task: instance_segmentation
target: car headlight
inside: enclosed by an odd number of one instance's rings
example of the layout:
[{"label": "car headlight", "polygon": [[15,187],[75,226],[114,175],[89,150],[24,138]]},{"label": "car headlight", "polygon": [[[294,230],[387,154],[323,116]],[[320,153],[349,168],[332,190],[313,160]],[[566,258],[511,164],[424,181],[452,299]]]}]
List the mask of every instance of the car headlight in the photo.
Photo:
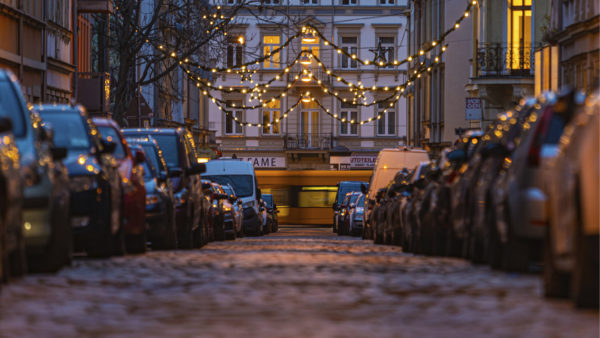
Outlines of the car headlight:
[{"label": "car headlight", "polygon": [[94,176],[76,176],[70,178],[69,183],[70,190],[76,192],[95,189],[98,187],[96,177]]},{"label": "car headlight", "polygon": [[230,207],[225,207],[222,209],[226,212],[229,212],[233,209]]},{"label": "car headlight", "polygon": [[146,198],[146,205],[150,205],[155,204],[159,202],[159,197],[155,195],[147,195]]}]

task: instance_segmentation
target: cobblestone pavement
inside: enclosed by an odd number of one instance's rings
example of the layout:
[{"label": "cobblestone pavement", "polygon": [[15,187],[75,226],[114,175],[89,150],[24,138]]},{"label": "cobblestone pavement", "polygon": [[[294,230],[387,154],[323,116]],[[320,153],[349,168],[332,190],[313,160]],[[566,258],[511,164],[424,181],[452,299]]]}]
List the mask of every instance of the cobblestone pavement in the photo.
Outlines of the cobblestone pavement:
[{"label": "cobblestone pavement", "polygon": [[200,336],[223,337],[444,337],[487,336],[514,337],[598,337],[598,311],[575,311],[568,301],[548,301],[541,297],[540,276],[508,274],[492,271],[485,267],[475,267],[460,259],[422,257],[404,254],[399,247],[379,246],[356,238],[332,236],[331,229],[284,228],[278,233],[263,237],[251,237],[223,243],[212,243],[200,250],[190,251],[155,252],[106,260],[77,259],[73,266],[55,275],[32,275],[4,286],[0,296],[0,337],[93,337],[106,336],[183,337]]}]

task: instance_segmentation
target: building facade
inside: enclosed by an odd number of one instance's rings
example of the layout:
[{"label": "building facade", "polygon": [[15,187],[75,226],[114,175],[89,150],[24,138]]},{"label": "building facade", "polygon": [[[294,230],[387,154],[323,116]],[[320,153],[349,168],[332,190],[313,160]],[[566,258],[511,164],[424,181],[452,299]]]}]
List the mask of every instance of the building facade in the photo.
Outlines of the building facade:
[{"label": "building facade", "polygon": [[481,107],[481,125],[485,126],[501,112],[512,108],[523,97],[534,95],[534,79],[535,67],[534,50],[543,44],[545,33],[549,24],[550,10],[550,0],[488,0],[479,2],[473,13],[473,36],[471,78],[466,87],[469,97],[479,102]]},{"label": "building facade", "polygon": [[[305,25],[315,27],[326,39],[362,60],[372,60],[376,57],[388,62],[405,58],[408,39],[405,1],[391,0],[293,0],[285,1],[271,0],[265,14],[266,20],[259,22],[253,17],[241,15],[234,29],[230,33],[231,41],[217,61],[217,65],[231,68],[259,57],[269,56],[265,60],[249,68],[246,74],[237,74],[233,71],[214,74],[214,86],[242,89],[242,92],[213,92],[216,99],[224,103],[221,108],[229,113],[219,110],[219,101],[209,103],[209,128],[216,130],[217,141],[224,156],[235,156],[253,161],[257,168],[315,169],[346,169],[371,167],[375,157],[380,149],[405,144],[407,132],[405,99],[366,106],[352,103],[353,94],[348,87],[326,71],[369,89],[372,85],[393,87],[406,81],[406,66],[377,67],[364,64],[339,52],[317,35],[310,43],[299,38],[277,52],[278,48]],[[263,84],[271,80],[275,80],[260,95],[269,101],[254,109],[240,109],[245,105],[250,106],[257,105],[256,93],[250,91],[256,83]],[[366,102],[381,99],[383,93],[366,93]],[[304,95],[314,99],[299,103],[293,111],[289,111]],[[308,58],[304,65],[292,62],[299,56]],[[380,118],[369,122],[364,121],[381,113]],[[237,122],[260,124],[256,126],[241,125]],[[286,67],[289,71],[278,77]],[[307,72],[313,76],[306,78]]]},{"label": "building facade", "polygon": [[[456,138],[456,130],[460,128],[464,129],[473,127],[472,121],[467,120],[465,114],[465,101],[467,94],[464,89],[464,85],[469,81],[470,71],[470,62],[472,43],[472,20],[468,16],[460,25],[459,29],[450,34],[440,45],[416,59],[410,63],[410,72],[418,68],[421,62],[431,64],[434,57],[440,53],[442,45],[447,45],[447,50],[442,56],[438,66],[415,81],[414,85],[407,99],[408,123],[408,140],[411,145],[426,146],[434,150],[450,145]],[[409,55],[413,55],[433,41],[438,41],[448,29],[452,28],[460,17],[464,15],[466,4],[439,0],[411,0],[410,5],[410,34]]]},{"label": "building facade", "polygon": [[552,0],[552,8],[551,21],[545,37],[545,45],[536,51],[536,74],[535,89],[537,94],[547,90],[554,90],[567,86],[590,92],[598,88],[600,84],[600,6],[596,0]]}]

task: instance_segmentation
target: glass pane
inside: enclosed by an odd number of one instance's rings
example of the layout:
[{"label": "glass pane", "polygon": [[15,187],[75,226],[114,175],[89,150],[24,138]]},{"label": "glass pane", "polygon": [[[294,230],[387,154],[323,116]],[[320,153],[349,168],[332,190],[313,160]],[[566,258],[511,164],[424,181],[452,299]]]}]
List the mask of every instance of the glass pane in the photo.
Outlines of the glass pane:
[{"label": "glass pane", "polygon": [[[235,132],[238,134],[241,134],[242,132],[242,126],[238,123],[234,121],[235,128]],[[242,113],[241,111],[237,111],[236,113],[235,111],[235,115],[238,119],[238,121],[241,121],[242,119]]]},{"label": "glass pane", "polygon": [[[54,144],[58,147],[64,147],[68,149],[80,148],[85,149],[90,147],[90,139],[82,118],[79,114],[64,112],[49,112],[42,111],[41,114],[43,120],[50,123],[54,131]],[[8,97],[10,95],[5,95],[4,98]]]},{"label": "glass pane", "polygon": [[263,123],[262,130],[263,134],[267,134],[270,132],[270,128],[266,125],[269,123],[270,123],[270,112],[268,111],[263,111],[263,118],[262,125]]},{"label": "glass pane", "polygon": [[265,44],[279,44],[280,42],[280,37],[278,36],[264,36],[263,40]]},{"label": "glass pane", "polygon": [[391,111],[388,111],[387,116],[388,114],[388,134],[392,135],[395,134],[395,112]]},{"label": "glass pane", "polygon": [[278,99],[274,99],[276,100],[269,100],[266,105],[267,108],[279,108],[280,106],[280,100]]},{"label": "glass pane", "polygon": [[[267,56],[271,54],[271,47],[269,46],[265,46],[263,50],[264,56]],[[266,68],[270,68],[271,66],[271,60],[270,58],[266,58],[264,61],[264,67]]]},{"label": "glass pane", "polygon": [[279,126],[280,122],[278,121],[280,114],[280,112],[278,111],[273,111],[272,113],[273,117],[272,128],[272,133],[275,134],[279,134]]},{"label": "glass pane", "polygon": [[116,143],[116,147],[113,153],[113,156],[118,159],[123,159],[126,155],[123,143],[117,132],[114,128],[107,126],[98,126],[98,130],[104,140]]}]

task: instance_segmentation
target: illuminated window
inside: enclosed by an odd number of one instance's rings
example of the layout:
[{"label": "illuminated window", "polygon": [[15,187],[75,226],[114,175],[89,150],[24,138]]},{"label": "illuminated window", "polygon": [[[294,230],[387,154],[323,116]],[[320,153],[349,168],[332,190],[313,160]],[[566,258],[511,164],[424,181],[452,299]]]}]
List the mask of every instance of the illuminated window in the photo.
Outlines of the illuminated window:
[{"label": "illuminated window", "polygon": [[280,66],[280,53],[278,52],[273,53],[273,51],[280,47],[280,36],[263,36],[263,55],[268,58],[264,59],[263,67],[265,68],[278,69]]},{"label": "illuminated window", "polygon": [[280,116],[280,99],[268,101],[267,105],[263,108],[262,115],[263,116],[262,123],[262,133],[267,135],[272,134],[280,134],[280,124],[279,120]]},{"label": "illuminated window", "polygon": [[531,32],[532,12],[531,6],[532,0],[508,0],[507,37],[508,46],[507,55],[507,67],[510,69],[530,69],[531,42],[532,30]]},{"label": "illuminated window", "polygon": [[[307,51],[311,52],[313,56],[319,57],[319,51],[320,41],[318,37],[316,37],[316,41],[312,43],[302,43],[301,48],[302,51]],[[313,65],[317,62],[313,59],[312,61]]]}]

